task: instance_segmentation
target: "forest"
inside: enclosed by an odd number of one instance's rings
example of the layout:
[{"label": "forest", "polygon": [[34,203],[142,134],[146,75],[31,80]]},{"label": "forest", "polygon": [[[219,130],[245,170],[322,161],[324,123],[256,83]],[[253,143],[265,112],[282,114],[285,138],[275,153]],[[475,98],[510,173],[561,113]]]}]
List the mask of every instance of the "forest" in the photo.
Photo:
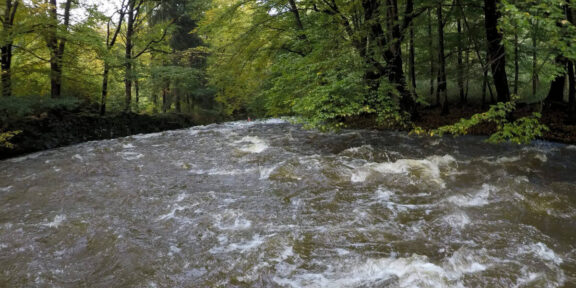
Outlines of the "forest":
[{"label": "forest", "polygon": [[307,127],[329,130],[345,127],[363,127],[406,130],[416,134],[434,135],[479,133],[492,135],[490,141],[524,143],[537,139],[576,142],[576,82],[574,74],[576,55],[575,1],[566,0],[470,0],[404,0],[287,0],[129,0],[100,2],[84,0],[4,0],[0,5],[1,84],[0,111],[0,146],[8,149],[26,134],[29,126],[47,126],[46,119],[56,118],[65,119],[89,115],[92,119],[129,118],[136,122],[142,116],[154,118],[176,115],[190,120],[184,122],[200,124],[233,119],[292,116]]}]

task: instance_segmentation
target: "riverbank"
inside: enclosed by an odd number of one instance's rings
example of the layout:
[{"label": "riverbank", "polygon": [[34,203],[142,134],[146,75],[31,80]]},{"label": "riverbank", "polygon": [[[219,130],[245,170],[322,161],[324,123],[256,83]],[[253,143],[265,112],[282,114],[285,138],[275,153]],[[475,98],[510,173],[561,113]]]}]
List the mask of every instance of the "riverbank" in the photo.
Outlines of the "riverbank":
[{"label": "riverbank", "polygon": [[92,113],[62,110],[52,110],[41,114],[22,118],[3,125],[3,131],[14,131],[18,130],[23,131],[9,140],[14,145],[12,149],[0,147],[0,159],[4,159],[38,151],[80,143],[87,141],[109,139],[143,133],[151,133],[194,126],[198,122],[190,116],[178,114],[166,114],[146,115],[131,113],[122,113],[102,116]]},{"label": "riverbank", "polygon": [[[568,144],[576,144],[576,123],[570,122],[567,113],[562,109],[553,109],[542,113],[541,123],[545,124],[549,129],[540,140],[543,140]],[[451,108],[450,114],[441,116],[441,108],[425,109],[420,110],[420,118],[415,124],[425,129],[435,129],[442,126],[453,124],[464,118],[469,118],[475,114],[485,112],[485,110],[475,107],[463,107],[455,107]],[[471,128],[470,135],[489,135],[495,132],[496,128],[493,124],[484,123]],[[526,105],[518,108],[514,115],[516,118],[530,115],[535,109],[530,106]]]},{"label": "riverbank", "polygon": [[[158,114],[152,115],[129,113],[121,113],[102,116],[91,112],[60,110],[52,110],[38,115],[25,117],[3,125],[3,131],[13,131],[18,130],[23,131],[10,140],[14,148],[8,148],[0,147],[0,160],[25,154],[89,141],[109,139],[143,133],[151,133],[169,130],[178,129],[221,121],[223,119],[206,117],[201,118],[178,114]],[[551,129],[540,139],[543,140],[569,144],[576,144],[576,125],[566,122],[567,116],[563,110],[544,112],[541,121]],[[452,124],[463,118],[468,118],[474,114],[484,112],[480,109],[471,107],[453,107],[448,115],[439,116],[441,112],[439,108],[423,109],[419,111],[420,117],[414,125],[427,129],[433,129],[446,125]],[[356,119],[348,126],[354,128],[401,129],[392,127],[384,128],[375,125],[373,119]],[[495,126],[488,123],[475,126],[469,131],[471,135],[489,135],[495,132]],[[516,117],[531,114],[531,108],[527,106],[518,108]]]}]

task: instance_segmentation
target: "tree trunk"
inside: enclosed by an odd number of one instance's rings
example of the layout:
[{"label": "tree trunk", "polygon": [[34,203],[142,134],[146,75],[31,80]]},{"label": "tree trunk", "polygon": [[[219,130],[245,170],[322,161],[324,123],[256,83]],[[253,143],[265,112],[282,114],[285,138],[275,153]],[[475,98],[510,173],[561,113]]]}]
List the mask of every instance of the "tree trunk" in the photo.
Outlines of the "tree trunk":
[{"label": "tree trunk", "polygon": [[557,105],[561,105],[564,100],[564,90],[566,82],[566,75],[567,61],[560,56],[556,57],[556,63],[563,68],[564,72],[561,74],[556,76],[551,83],[549,91],[547,96],[545,100],[545,104],[549,107]]},{"label": "tree trunk", "polygon": [[[408,72],[409,70],[410,86],[409,84],[410,89],[413,99],[417,99],[416,84],[415,60],[415,54],[414,31],[414,27],[413,23],[409,23],[409,45],[408,49],[409,51]],[[407,6],[410,5],[410,7],[405,8],[409,13],[413,13],[413,1],[407,1]]]},{"label": "tree trunk", "polygon": [[538,22],[533,26],[532,41],[532,74],[531,78],[532,82],[532,98],[535,98],[536,96],[538,80],[537,65],[537,44],[538,26]]},{"label": "tree trunk", "polygon": [[0,47],[1,61],[0,59],[1,72],[1,81],[2,97],[9,97],[12,95],[11,78],[12,49],[13,43],[13,38],[12,31],[15,15],[17,9],[19,4],[18,0],[13,1],[11,0],[6,0],[4,15],[2,19],[3,33],[7,36],[4,41],[5,43]]},{"label": "tree trunk", "polygon": [[519,81],[519,38],[517,28],[515,28],[514,33],[514,84],[513,93],[514,95],[518,95]]},{"label": "tree trunk", "polygon": [[444,115],[449,113],[449,106],[447,92],[446,69],[445,61],[444,46],[444,27],[442,11],[442,1],[438,1],[436,9],[437,13],[438,33],[438,63],[439,65],[437,83],[438,83],[437,94],[441,101],[442,114]]},{"label": "tree trunk", "polygon": [[304,29],[303,23],[302,23],[299,11],[297,7],[296,2],[295,0],[288,0],[290,6],[290,10],[294,17],[296,23],[296,27],[299,32],[298,38],[305,40],[307,36],[303,33]]},{"label": "tree trunk", "polygon": [[[555,60],[558,65],[562,67],[565,72],[555,77],[551,84],[550,89],[545,101],[546,106],[550,107],[556,105],[563,106],[564,102],[564,90],[566,82],[566,73],[569,72],[570,68],[572,65],[571,61],[562,56],[557,56]],[[571,23],[573,23],[572,15],[570,7],[570,1],[566,0],[566,4],[564,6],[566,20],[567,20]],[[569,81],[569,85],[571,86],[574,84]],[[556,25],[561,26],[560,23]]]},{"label": "tree trunk", "polygon": [[109,65],[106,61],[104,64],[104,70],[103,75],[101,96],[100,111],[100,115],[105,115],[106,111],[106,105],[108,90],[109,70]]},{"label": "tree trunk", "polygon": [[[58,28],[57,5],[57,0],[50,0],[50,4],[49,13],[51,21],[51,30],[48,37],[47,45],[50,51],[50,60],[51,98],[57,98],[61,97],[63,62],[64,50],[65,52],[66,37],[58,37],[57,32]],[[65,4],[64,19],[64,25],[63,27],[65,31],[68,29],[69,25],[71,5],[71,0],[67,0]]]},{"label": "tree trunk", "polygon": [[[417,118],[416,103],[411,94],[406,88],[406,81],[403,70],[403,65],[401,44],[402,34],[399,21],[397,0],[388,0],[387,11],[387,23],[390,28],[391,26],[391,38],[389,42],[389,49],[384,54],[387,64],[386,70],[388,75],[389,80],[396,88],[400,95],[400,109],[405,112],[409,113],[413,119]],[[404,17],[412,17],[412,12],[413,4],[412,0],[407,0],[407,8]]]},{"label": "tree trunk", "polygon": [[470,74],[470,54],[469,49],[466,49],[465,54],[465,67],[466,67],[465,71],[466,75],[465,86],[465,102],[467,103],[468,96],[469,92]]},{"label": "tree trunk", "polygon": [[174,89],[175,99],[175,112],[177,113],[181,113],[181,97],[179,89]]},{"label": "tree trunk", "polygon": [[569,86],[568,97],[568,102],[569,104],[568,109],[570,113],[574,118],[574,113],[576,110],[576,86],[574,68],[574,62],[572,61],[568,61],[568,81]]},{"label": "tree trunk", "polygon": [[457,78],[459,93],[460,100],[460,104],[462,105],[466,104],[466,100],[464,82],[464,70],[463,51],[462,36],[463,38],[462,31],[461,19],[462,18],[458,17],[457,22],[458,41],[457,64]]},{"label": "tree trunk", "polygon": [[[460,11],[460,14],[465,25],[466,31],[470,38],[469,39],[473,46],[476,56],[482,67],[483,73],[483,80],[485,83],[484,89],[487,87],[492,99],[493,97],[493,93],[492,88],[487,80],[487,72],[489,64],[483,58],[480,52],[479,46],[476,40],[476,37],[473,36],[470,31],[471,31],[465,12],[460,2],[458,2],[457,5]],[[485,94],[484,99],[482,105],[485,105]]]},{"label": "tree trunk", "polygon": [[414,34],[414,28],[412,24],[411,23],[409,30],[409,63],[408,67],[410,78],[410,82],[411,94],[412,92],[414,98],[417,98],[416,87],[416,83],[415,62],[415,55]]},{"label": "tree trunk", "polygon": [[[568,119],[569,123],[576,123],[576,83],[574,67],[574,61],[570,60],[567,62],[568,68],[569,91],[568,96]],[[573,11],[569,1],[567,0],[567,4],[566,11],[567,19],[570,23],[575,24]]]},{"label": "tree trunk", "polygon": [[[118,23],[116,27],[115,31],[111,36],[110,29],[110,21],[112,21],[111,17],[107,25],[106,43],[107,53],[111,50],[115,43],[121,29],[125,14],[125,1],[123,0],[121,6],[119,13]],[[110,64],[104,59],[104,67],[102,85],[101,103],[100,110],[100,115],[104,115],[106,112],[106,104],[108,93],[108,87]]]},{"label": "tree trunk", "polygon": [[497,93],[497,100],[500,102],[505,102],[510,101],[510,94],[506,71],[506,55],[504,46],[502,45],[503,35],[498,29],[497,25],[500,17],[500,13],[497,6],[501,0],[484,0],[485,8],[484,6],[485,16],[485,25],[488,44],[488,57],[491,68],[495,86]]},{"label": "tree trunk", "polygon": [[165,86],[162,91],[162,112],[165,113],[166,113],[169,107],[170,89],[170,81],[168,80],[165,81]]},{"label": "tree trunk", "polygon": [[57,14],[57,0],[50,0],[49,5],[48,11],[50,24],[49,25],[50,30],[47,33],[47,46],[50,52],[50,73],[51,95],[52,98],[57,98],[61,95],[58,90],[59,89],[58,78],[59,80],[57,69],[58,71],[57,54],[57,45],[58,47],[57,30],[58,23]]},{"label": "tree trunk", "polygon": [[135,101],[137,105],[139,102],[139,95],[140,89],[139,80],[137,79],[134,80],[135,96]]},{"label": "tree trunk", "polygon": [[11,80],[11,73],[12,51],[12,44],[6,44],[0,47],[1,53],[1,70],[2,92],[2,97],[9,97],[12,95]]},{"label": "tree trunk", "polygon": [[136,0],[129,0],[128,4],[127,21],[125,41],[125,75],[124,79],[125,85],[125,103],[124,112],[131,112],[132,89],[133,77],[133,68],[132,57],[133,43],[135,15],[135,10]]},{"label": "tree trunk", "polygon": [[481,105],[484,110],[487,106],[486,99],[486,88],[488,84],[487,81],[488,75],[488,70],[485,69],[483,73],[482,90],[482,92]]},{"label": "tree trunk", "polygon": [[[434,98],[434,93],[435,89],[434,84],[434,80],[436,76],[435,72],[435,68],[434,53],[430,52],[430,74],[429,89],[429,93],[431,98]],[[434,46],[434,41],[432,33],[432,22],[431,9],[428,9],[427,15],[428,17],[427,33],[428,31],[429,48],[431,52],[432,51]],[[440,100],[436,94],[436,103],[435,103],[438,107],[440,104]]]}]

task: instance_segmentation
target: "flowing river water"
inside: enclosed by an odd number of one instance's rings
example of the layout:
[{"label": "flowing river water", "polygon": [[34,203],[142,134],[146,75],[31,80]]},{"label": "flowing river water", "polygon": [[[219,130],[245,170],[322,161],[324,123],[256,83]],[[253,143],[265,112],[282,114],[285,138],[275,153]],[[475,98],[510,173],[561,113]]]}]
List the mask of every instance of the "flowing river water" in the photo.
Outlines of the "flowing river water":
[{"label": "flowing river water", "polygon": [[417,138],[403,133],[350,130],[334,133],[308,131],[280,120],[236,122],[87,143],[0,161],[0,287],[576,287],[576,147],[539,141],[527,146],[485,144],[480,137],[446,138]]}]

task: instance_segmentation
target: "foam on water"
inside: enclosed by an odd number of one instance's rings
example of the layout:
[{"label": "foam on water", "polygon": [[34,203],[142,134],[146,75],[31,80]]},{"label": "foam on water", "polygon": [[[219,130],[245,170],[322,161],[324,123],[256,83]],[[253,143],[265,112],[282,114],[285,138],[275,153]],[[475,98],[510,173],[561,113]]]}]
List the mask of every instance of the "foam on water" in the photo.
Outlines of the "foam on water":
[{"label": "foam on water", "polygon": [[544,261],[559,265],[563,263],[563,259],[560,257],[551,249],[545,244],[541,242],[537,242],[539,243],[535,243],[525,246],[519,247],[518,252],[520,254],[531,254]]},{"label": "foam on water", "polygon": [[66,215],[62,215],[64,214],[60,215],[57,215],[55,216],[53,221],[46,223],[44,223],[41,225],[53,228],[57,228],[67,219]]},{"label": "foam on water", "polygon": [[282,161],[277,164],[269,166],[270,167],[259,167],[260,176],[259,178],[260,180],[264,180],[269,179],[269,178],[274,171],[279,167],[285,164],[286,162],[287,161]]},{"label": "foam on water", "polygon": [[490,203],[488,199],[489,199],[491,192],[496,191],[496,187],[489,184],[483,184],[481,189],[475,193],[471,195],[457,195],[449,197],[447,200],[452,203],[458,206],[463,207],[475,207],[482,206],[486,205]]},{"label": "foam on water", "polygon": [[371,161],[374,159],[374,149],[372,145],[363,145],[358,147],[354,147],[346,149],[339,153],[339,155],[351,157],[355,158],[359,158]]},{"label": "foam on water", "polygon": [[378,201],[382,201],[386,202],[390,201],[390,198],[395,194],[393,191],[380,187],[376,190],[375,194],[376,194],[374,198]]},{"label": "foam on water", "polygon": [[213,254],[223,253],[236,252],[245,252],[254,249],[258,247],[264,243],[266,238],[271,236],[260,236],[259,234],[255,234],[250,240],[239,242],[232,243],[228,243],[228,239],[222,240],[220,243],[221,245],[210,249],[209,252]]},{"label": "foam on water", "polygon": [[368,177],[374,173],[383,174],[410,174],[431,183],[444,187],[445,183],[442,177],[442,169],[448,167],[457,161],[450,155],[446,155],[442,156],[431,156],[421,160],[407,159],[401,159],[394,162],[376,163],[369,163],[355,170],[351,177],[351,182],[365,182]]},{"label": "foam on water", "polygon": [[165,132],[158,132],[156,133],[142,134],[138,134],[130,136],[128,137],[131,138],[136,139],[138,140],[154,138],[162,136]]},{"label": "foam on water", "polygon": [[462,229],[472,222],[471,221],[467,214],[461,211],[459,213],[451,214],[443,217],[443,219],[446,223],[454,228]]},{"label": "foam on water", "polygon": [[252,225],[252,221],[245,218],[242,212],[228,209],[223,212],[224,213],[214,215],[214,226],[221,230],[244,230],[249,229]]},{"label": "foam on water", "polygon": [[199,175],[238,175],[254,173],[256,172],[256,168],[240,169],[232,169],[228,170],[220,168],[213,168],[211,169],[191,169],[190,168],[189,173]]},{"label": "foam on water", "polygon": [[546,154],[542,153],[538,153],[534,155],[534,157],[542,162],[547,162],[548,160],[548,156],[547,158]]},{"label": "foam on water", "polygon": [[137,160],[143,158],[144,156],[143,154],[136,152],[126,151],[122,151],[124,152],[119,152],[116,154],[122,157],[122,159],[131,161],[133,160]]},{"label": "foam on water", "polygon": [[[464,287],[460,280],[463,275],[477,273],[484,270],[485,266],[479,263],[472,257],[462,259],[455,256],[453,260],[441,266],[433,263],[425,256],[415,255],[405,258],[392,258],[368,259],[363,261],[352,259],[336,263],[323,263],[326,267],[324,271],[317,273],[304,273],[298,274],[298,271],[282,271],[286,276],[277,275],[273,280],[278,284],[287,287],[397,287],[401,288],[416,287]],[[462,268],[460,264],[466,264]]]},{"label": "foam on water", "polygon": [[258,137],[250,136],[246,136],[239,140],[234,142],[234,144],[244,144],[239,147],[240,152],[241,151],[251,153],[260,153],[267,149],[269,147],[267,143],[263,140]]},{"label": "foam on water", "polygon": [[512,156],[510,157],[506,156],[502,156],[500,157],[489,157],[484,159],[483,162],[487,163],[488,164],[505,164],[510,163],[517,162],[521,160],[521,157],[519,156]]},{"label": "foam on water", "polygon": [[193,208],[199,205],[198,203],[194,203],[196,204],[182,206],[175,204],[168,213],[158,216],[156,220],[161,221],[178,218],[176,216],[177,211],[178,212],[185,211],[185,210]]}]

